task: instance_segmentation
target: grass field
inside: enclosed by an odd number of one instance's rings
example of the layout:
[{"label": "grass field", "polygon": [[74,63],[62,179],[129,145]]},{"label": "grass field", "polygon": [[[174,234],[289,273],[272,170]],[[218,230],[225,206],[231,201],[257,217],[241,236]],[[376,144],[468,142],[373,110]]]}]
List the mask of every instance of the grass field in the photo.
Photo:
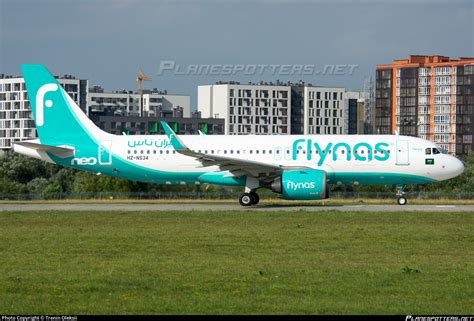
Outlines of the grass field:
[{"label": "grass field", "polygon": [[104,212],[21,212],[0,212],[0,314],[148,314],[163,313],[196,314],[207,313],[230,314],[238,313],[385,314],[474,314],[474,213],[435,213],[413,212],[385,213],[351,212],[240,212]]}]

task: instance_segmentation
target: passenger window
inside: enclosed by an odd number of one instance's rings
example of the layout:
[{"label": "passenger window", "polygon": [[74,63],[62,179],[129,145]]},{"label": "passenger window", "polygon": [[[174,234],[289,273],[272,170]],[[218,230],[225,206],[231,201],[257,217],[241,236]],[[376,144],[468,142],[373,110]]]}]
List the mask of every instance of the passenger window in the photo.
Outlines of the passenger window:
[{"label": "passenger window", "polygon": [[441,153],[437,148],[433,148],[433,154],[440,154]]},{"label": "passenger window", "polygon": [[145,152],[142,150],[139,152],[142,154]]},{"label": "passenger window", "polygon": [[134,154],[137,154],[137,150],[134,150]]},{"label": "passenger window", "polygon": [[211,150],[211,154],[214,154],[214,150]]},{"label": "passenger window", "polygon": [[169,154],[169,150],[166,150],[166,154]]},{"label": "passenger window", "polygon": [[253,150],[250,150],[249,153],[252,154],[253,152]]},{"label": "passenger window", "polygon": [[147,150],[147,154],[150,154],[150,150]]},{"label": "passenger window", "polygon": [[259,150],[256,150],[256,154],[259,154]]},{"label": "passenger window", "polygon": [[130,152],[132,151],[128,150],[128,154],[132,153]]},{"label": "passenger window", "polygon": [[272,154],[272,152],[273,151],[269,150],[269,154]]},{"label": "passenger window", "polygon": [[227,154],[227,150],[224,150],[224,154]]},{"label": "passenger window", "polygon": [[426,156],[427,155],[431,155],[431,148],[426,148],[425,151]]},{"label": "passenger window", "polygon": [[158,152],[155,150],[154,149],[153,154],[156,154]]},{"label": "passenger window", "polygon": [[240,154],[240,150],[237,150],[236,153],[239,154]]},{"label": "passenger window", "polygon": [[173,150],[173,154],[177,153],[175,152],[177,151]]}]

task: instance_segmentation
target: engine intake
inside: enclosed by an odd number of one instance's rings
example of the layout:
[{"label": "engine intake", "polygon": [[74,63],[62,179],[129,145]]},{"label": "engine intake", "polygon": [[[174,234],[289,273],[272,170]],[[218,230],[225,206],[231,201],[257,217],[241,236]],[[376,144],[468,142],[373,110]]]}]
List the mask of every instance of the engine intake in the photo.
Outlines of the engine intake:
[{"label": "engine intake", "polygon": [[271,190],[282,195],[282,198],[290,200],[315,200],[324,199],[329,197],[329,190],[326,181],[326,172],[322,170],[296,170],[284,172],[271,183]]}]

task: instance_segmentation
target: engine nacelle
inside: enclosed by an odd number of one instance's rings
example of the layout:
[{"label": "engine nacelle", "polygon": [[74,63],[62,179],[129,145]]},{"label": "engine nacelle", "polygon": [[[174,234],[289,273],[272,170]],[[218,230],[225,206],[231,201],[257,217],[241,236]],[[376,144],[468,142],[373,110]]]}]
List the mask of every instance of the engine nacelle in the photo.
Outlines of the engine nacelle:
[{"label": "engine nacelle", "polygon": [[295,170],[291,171],[283,172],[282,176],[276,178],[271,185],[272,191],[282,194],[282,198],[290,200],[315,200],[324,199],[329,197],[329,191],[328,186],[326,183],[326,172],[322,170]]}]

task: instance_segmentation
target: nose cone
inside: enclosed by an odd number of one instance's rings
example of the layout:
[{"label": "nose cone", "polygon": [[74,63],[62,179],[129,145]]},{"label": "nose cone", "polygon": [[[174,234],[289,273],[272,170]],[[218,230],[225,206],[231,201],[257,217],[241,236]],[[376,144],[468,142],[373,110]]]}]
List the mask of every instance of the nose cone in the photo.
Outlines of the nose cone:
[{"label": "nose cone", "polygon": [[464,169],[464,164],[458,159],[454,157],[453,158],[452,163],[450,167],[452,173],[452,177],[455,177],[463,173]]}]

